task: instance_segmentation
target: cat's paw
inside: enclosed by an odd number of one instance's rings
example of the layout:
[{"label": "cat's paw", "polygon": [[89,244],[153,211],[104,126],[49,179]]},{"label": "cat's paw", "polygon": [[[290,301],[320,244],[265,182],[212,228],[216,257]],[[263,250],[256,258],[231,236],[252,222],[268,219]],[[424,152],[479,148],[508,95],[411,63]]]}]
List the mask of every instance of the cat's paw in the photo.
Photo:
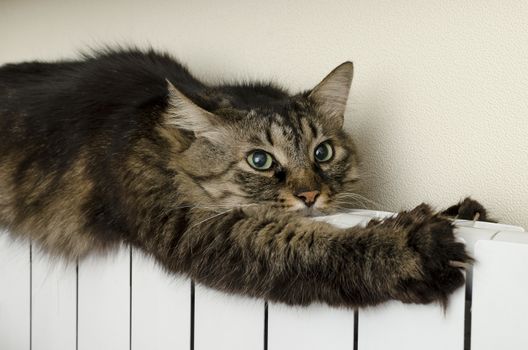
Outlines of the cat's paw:
[{"label": "cat's paw", "polygon": [[458,203],[448,208],[442,212],[443,215],[450,216],[458,219],[486,221],[493,222],[494,220],[490,219],[488,216],[487,210],[477,201],[468,197]]},{"label": "cat's paw", "polygon": [[419,275],[402,279],[399,283],[397,289],[397,298],[403,302],[424,304],[437,301],[446,306],[449,295],[464,284],[465,278],[463,272],[464,267],[473,261],[466,252],[464,244],[455,240],[454,227],[451,221],[433,212],[429,206],[423,204],[410,211],[401,213],[393,219],[393,224],[403,229],[406,235],[407,245],[416,257],[419,268]]}]

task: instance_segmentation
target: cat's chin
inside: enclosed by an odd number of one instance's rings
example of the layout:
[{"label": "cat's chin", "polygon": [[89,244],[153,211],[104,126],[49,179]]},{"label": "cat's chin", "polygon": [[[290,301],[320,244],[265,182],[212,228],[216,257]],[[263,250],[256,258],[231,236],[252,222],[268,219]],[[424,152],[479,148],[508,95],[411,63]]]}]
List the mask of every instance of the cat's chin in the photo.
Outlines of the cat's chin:
[{"label": "cat's chin", "polygon": [[307,207],[304,208],[295,210],[295,212],[302,216],[309,217],[314,217],[328,215],[324,211],[319,208]]}]

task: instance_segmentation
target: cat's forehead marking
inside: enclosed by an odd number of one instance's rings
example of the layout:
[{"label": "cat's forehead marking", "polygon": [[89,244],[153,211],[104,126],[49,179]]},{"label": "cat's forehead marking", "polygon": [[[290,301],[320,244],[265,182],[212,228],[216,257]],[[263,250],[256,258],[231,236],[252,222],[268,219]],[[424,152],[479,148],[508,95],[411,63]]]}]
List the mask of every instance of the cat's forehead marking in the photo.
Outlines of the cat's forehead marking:
[{"label": "cat's forehead marking", "polygon": [[289,157],[287,151],[286,153],[287,147],[287,142],[284,137],[283,132],[283,127],[282,127],[275,123],[271,123],[271,124],[268,130],[272,141],[274,141],[272,145],[274,152],[273,152],[278,162],[284,165],[288,164],[288,159]]},{"label": "cat's forehead marking", "polygon": [[277,160],[283,164],[298,165],[307,164],[310,144],[313,138],[313,129],[317,129],[315,125],[304,118],[300,119],[286,118],[278,115],[270,125],[270,135],[274,143],[274,148],[279,155],[276,154]]},{"label": "cat's forehead marking", "polygon": [[249,121],[256,132],[249,140],[249,143],[255,146],[265,146],[264,149],[272,153],[276,160],[281,164],[288,167],[294,167],[305,166],[311,162],[311,153],[314,146],[314,142],[324,138],[323,131],[320,124],[309,114],[298,113],[294,111],[279,113],[275,112],[266,116],[258,113],[253,109],[247,115]]},{"label": "cat's forehead marking", "polygon": [[318,138],[320,135],[319,129],[316,123],[311,119],[305,117],[301,119],[301,124],[305,137],[304,139],[307,144],[310,144],[313,140]]}]

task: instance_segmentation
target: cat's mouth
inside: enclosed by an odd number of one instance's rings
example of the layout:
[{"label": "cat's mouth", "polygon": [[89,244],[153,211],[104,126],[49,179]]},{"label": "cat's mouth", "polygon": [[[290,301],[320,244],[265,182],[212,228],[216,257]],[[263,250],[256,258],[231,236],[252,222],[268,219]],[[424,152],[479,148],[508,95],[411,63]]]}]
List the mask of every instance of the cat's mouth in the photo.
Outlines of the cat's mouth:
[{"label": "cat's mouth", "polygon": [[292,206],[286,210],[292,211],[302,216],[309,217],[315,217],[329,215],[334,214],[339,211],[337,209],[327,205],[315,205],[310,207],[306,206],[301,207],[297,206]]},{"label": "cat's mouth", "polygon": [[285,201],[287,211],[291,211],[296,213],[302,216],[309,217],[314,217],[319,216],[328,215],[331,210],[328,205],[327,195],[323,194],[313,202],[308,205],[298,198],[297,198],[292,195],[287,196]]},{"label": "cat's mouth", "polygon": [[303,216],[308,217],[313,217],[327,215],[319,209],[318,208],[310,207],[305,207],[305,208],[297,210],[296,212]]}]

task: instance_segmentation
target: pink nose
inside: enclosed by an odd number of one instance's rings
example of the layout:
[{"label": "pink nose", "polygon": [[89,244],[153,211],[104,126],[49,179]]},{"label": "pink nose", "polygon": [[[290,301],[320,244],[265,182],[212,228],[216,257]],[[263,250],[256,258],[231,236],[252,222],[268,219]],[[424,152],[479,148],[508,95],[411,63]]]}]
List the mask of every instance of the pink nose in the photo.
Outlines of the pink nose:
[{"label": "pink nose", "polygon": [[310,207],[314,204],[318,197],[320,193],[320,191],[315,190],[313,191],[309,191],[297,193],[296,192],[295,196],[300,199],[303,200],[306,205],[306,206]]}]

